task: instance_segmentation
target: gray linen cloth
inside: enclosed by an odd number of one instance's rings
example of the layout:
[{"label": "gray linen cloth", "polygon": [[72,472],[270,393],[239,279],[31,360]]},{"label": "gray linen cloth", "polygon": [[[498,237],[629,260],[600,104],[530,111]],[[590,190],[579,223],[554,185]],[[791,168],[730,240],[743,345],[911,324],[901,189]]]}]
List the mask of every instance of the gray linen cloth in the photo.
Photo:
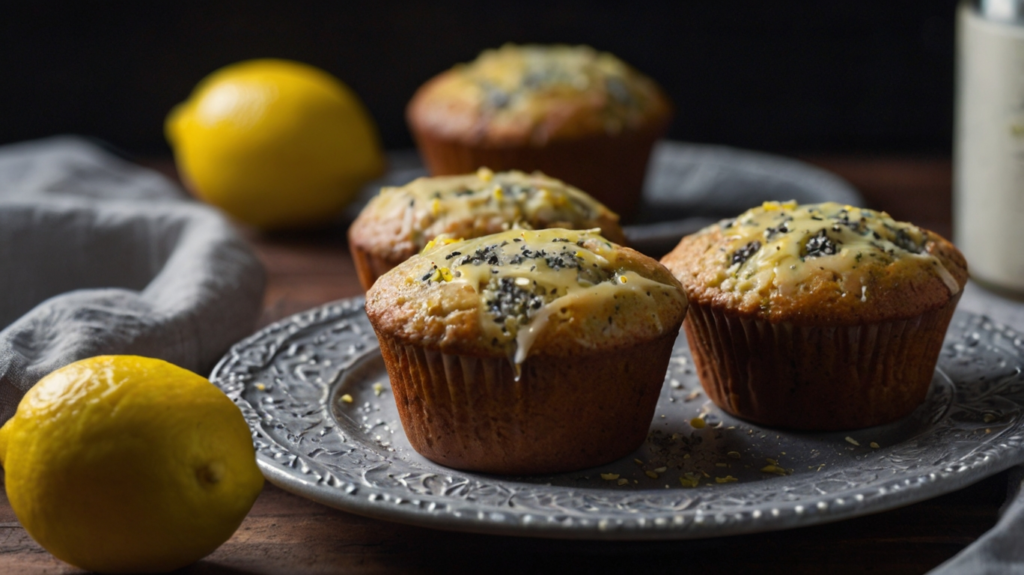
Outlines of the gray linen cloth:
[{"label": "gray linen cloth", "polygon": [[82,138],[60,137],[0,147],[0,424],[9,419],[25,392],[47,373],[77,360],[101,354],[131,354],[159,358],[205,375],[230,345],[252,332],[260,311],[265,283],[263,266],[230,224],[214,210],[189,200],[182,190],[162,175],[127,162]]},{"label": "gray linen cloth", "polygon": [[989,575],[1024,574],[1024,495],[1020,492],[1024,480],[1024,466],[1016,466],[1009,473],[1009,490],[1008,499],[1002,510],[1001,517],[997,524],[980,538],[958,554],[932,571],[932,575],[984,574]]}]

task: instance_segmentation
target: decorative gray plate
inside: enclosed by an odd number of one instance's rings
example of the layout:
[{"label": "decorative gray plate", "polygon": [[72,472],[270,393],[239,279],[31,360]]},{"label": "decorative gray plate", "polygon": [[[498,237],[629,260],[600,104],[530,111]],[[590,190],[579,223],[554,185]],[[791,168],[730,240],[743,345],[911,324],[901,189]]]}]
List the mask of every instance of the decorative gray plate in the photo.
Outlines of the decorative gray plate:
[{"label": "decorative gray plate", "polygon": [[[889,509],[947,493],[1024,461],[1021,439],[1024,426],[1024,338],[982,316],[961,312],[954,317],[926,403],[906,419],[890,425],[843,433],[796,433],[763,428],[726,415],[705,400],[692,367],[684,335],[678,340],[647,442],[631,456],[600,468],[552,476],[510,477],[466,473],[436,465],[413,452],[404,436],[374,335],[358,298],[329,304],[275,323],[234,347],[215,369],[212,378],[241,408],[252,429],[260,467],[270,481],[297,494],[339,509],[379,518],[454,530],[530,536],[600,539],[682,539],[754,532],[817,524]],[[707,421],[699,430],[690,423],[697,416]]]},{"label": "decorative gray plate", "polygon": [[[659,255],[668,251],[684,236],[719,220],[736,215],[765,201],[778,200],[795,200],[801,203],[835,202],[854,205],[863,204],[863,199],[852,186],[834,174],[799,161],[774,155],[715,145],[662,141],[657,144],[652,154],[645,181],[643,195],[638,211],[627,223],[624,230],[631,246],[646,253]],[[415,150],[406,150],[388,153],[389,169],[383,177],[366,186],[347,212],[349,218],[354,218],[370,198],[377,194],[382,186],[401,186],[427,173]]]}]

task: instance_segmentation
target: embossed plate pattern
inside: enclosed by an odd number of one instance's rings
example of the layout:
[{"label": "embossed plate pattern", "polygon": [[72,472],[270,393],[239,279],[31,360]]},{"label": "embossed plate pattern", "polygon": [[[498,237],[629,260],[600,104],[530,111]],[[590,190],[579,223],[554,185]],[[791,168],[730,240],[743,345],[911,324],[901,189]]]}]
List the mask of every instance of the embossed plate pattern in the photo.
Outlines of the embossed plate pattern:
[{"label": "embossed plate pattern", "polygon": [[[648,440],[635,454],[612,464],[581,472],[539,477],[499,477],[456,471],[436,465],[412,451],[402,431],[375,338],[358,298],[329,304],[275,323],[235,346],[215,368],[212,378],[241,408],[253,432],[259,466],[270,481],[290,491],[333,507],[378,518],[454,530],[530,536],[600,539],[684,539],[771,530],[822,523],[889,509],[947,493],[1023,461],[1022,432],[1024,425],[1024,337],[982,316],[961,312],[953,318],[928,399],[914,414],[895,424],[845,433],[795,433],[762,428],[726,415],[707,401],[693,372],[684,336],[679,337]],[[708,423],[699,430],[689,422],[699,415]]]}]

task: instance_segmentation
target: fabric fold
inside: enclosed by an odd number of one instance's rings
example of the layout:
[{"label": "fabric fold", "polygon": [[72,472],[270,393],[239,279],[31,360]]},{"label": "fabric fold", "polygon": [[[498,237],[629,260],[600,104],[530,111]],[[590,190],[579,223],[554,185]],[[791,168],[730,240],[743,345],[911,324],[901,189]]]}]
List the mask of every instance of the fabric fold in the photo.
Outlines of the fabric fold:
[{"label": "fabric fold", "polygon": [[261,263],[231,225],[218,212],[188,199],[184,192],[164,176],[117,158],[96,145],[80,138],[59,137],[0,148],[0,424],[11,416],[25,391],[50,372],[76,360],[103,354],[132,354],[160,358],[205,376],[230,345],[248,335],[255,326],[261,307],[266,278]]}]

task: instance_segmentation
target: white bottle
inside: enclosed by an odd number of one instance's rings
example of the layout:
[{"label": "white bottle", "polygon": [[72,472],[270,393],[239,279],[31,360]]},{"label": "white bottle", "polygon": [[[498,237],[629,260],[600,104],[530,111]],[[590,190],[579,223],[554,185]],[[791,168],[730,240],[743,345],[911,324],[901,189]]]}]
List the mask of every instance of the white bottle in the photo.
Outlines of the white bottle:
[{"label": "white bottle", "polygon": [[957,31],[957,76],[953,207],[954,241],[965,255],[972,278],[990,286],[1024,294],[1024,0],[973,0],[959,5]]}]

